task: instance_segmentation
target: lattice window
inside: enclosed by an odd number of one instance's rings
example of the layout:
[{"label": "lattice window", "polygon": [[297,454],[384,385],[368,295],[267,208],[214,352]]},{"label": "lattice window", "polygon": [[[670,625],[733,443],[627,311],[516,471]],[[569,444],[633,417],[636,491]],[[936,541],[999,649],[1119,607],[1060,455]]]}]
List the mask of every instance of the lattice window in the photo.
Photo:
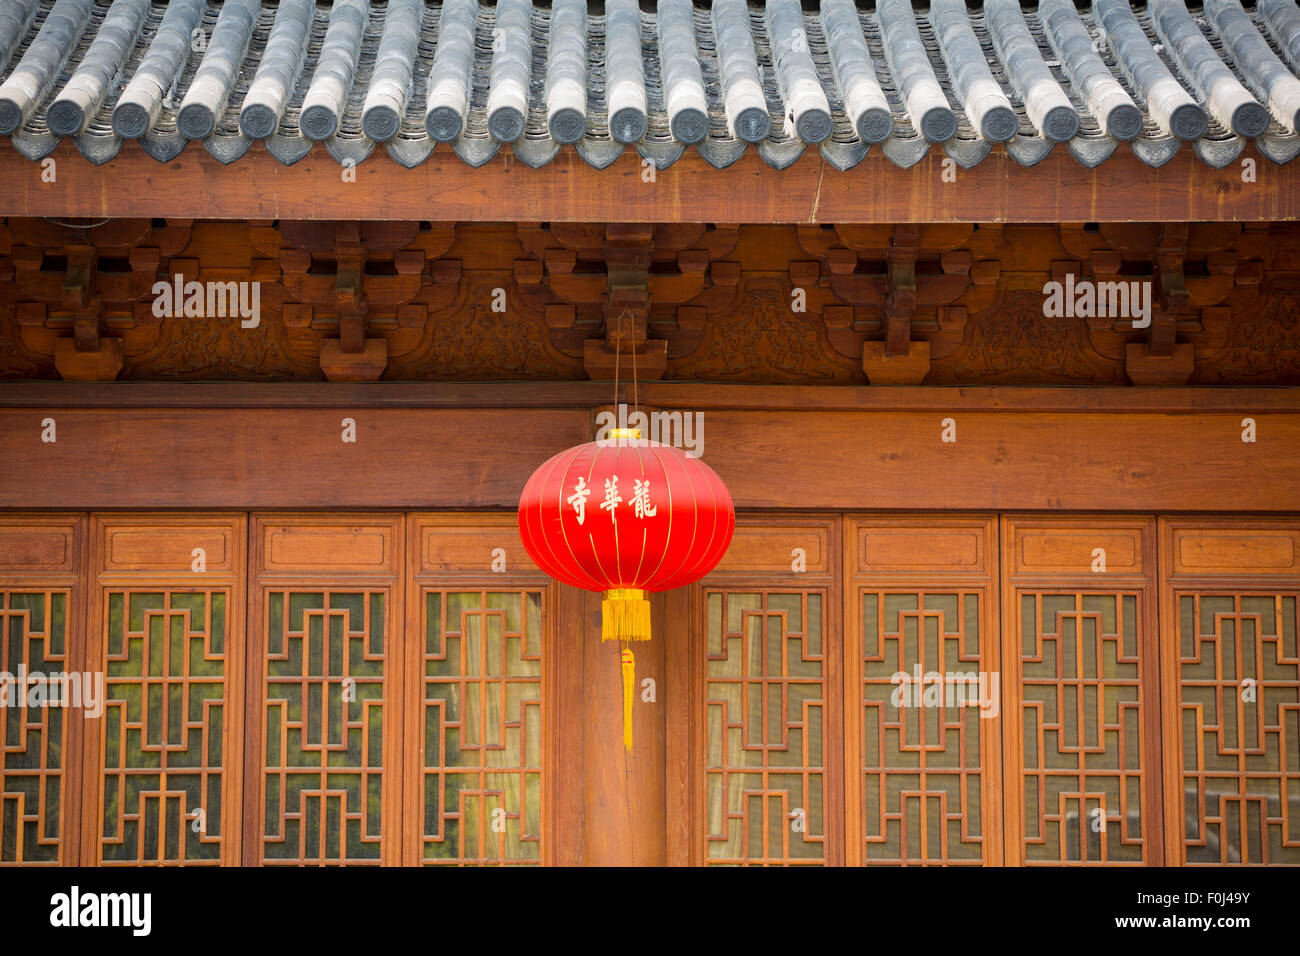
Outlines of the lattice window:
[{"label": "lattice window", "polygon": [[711,863],[821,863],[825,858],[825,761],[823,738],[826,705],[823,593],[808,591],[706,591],[707,633],[705,701],[707,861]]},{"label": "lattice window", "polygon": [[262,847],[265,863],[378,863],[381,857],[386,611],[386,593],[379,590],[309,590],[271,589],[266,594],[264,681],[263,799],[265,808]]},{"label": "lattice window", "polygon": [[228,594],[223,591],[164,590],[109,590],[107,594],[106,691],[102,760],[100,854],[103,863],[160,862],[219,863],[222,835],[224,747]]},{"label": "lattice window", "polygon": [[[0,728],[4,728],[0,756],[0,863],[58,863],[64,816],[65,755],[67,746],[69,710],[54,706],[26,707],[25,686],[11,682],[0,697]],[[69,672],[67,647],[70,590],[0,590],[0,669],[12,676]]]},{"label": "lattice window", "polygon": [[862,646],[862,793],[866,862],[979,864],[983,859],[985,826],[982,793],[982,713],[995,719],[1000,705],[998,675],[987,673],[982,652],[980,592],[960,590],[940,593],[859,589]]},{"label": "lattice window", "polygon": [[1177,594],[1179,648],[1178,671],[1178,715],[1186,859],[1187,863],[1300,864],[1300,655],[1297,651],[1297,607],[1300,597],[1296,592],[1198,592]]},{"label": "lattice window", "polygon": [[541,858],[542,790],[542,590],[423,590],[424,631],[422,708],[424,741],[422,857],[428,863],[537,863]]},{"label": "lattice window", "polygon": [[1138,594],[1051,590],[1018,591],[1021,646],[1019,664],[1023,749],[1024,849],[1027,862],[1141,862],[1144,858],[1144,821],[1142,817],[1142,677]]}]

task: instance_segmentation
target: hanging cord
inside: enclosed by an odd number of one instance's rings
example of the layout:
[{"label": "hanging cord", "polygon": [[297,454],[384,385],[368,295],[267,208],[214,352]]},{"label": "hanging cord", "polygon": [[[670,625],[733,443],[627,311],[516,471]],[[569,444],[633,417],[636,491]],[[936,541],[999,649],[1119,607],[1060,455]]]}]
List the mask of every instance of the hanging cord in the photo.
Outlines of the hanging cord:
[{"label": "hanging cord", "polygon": [[[624,739],[625,747],[630,750],[632,739],[632,709],[631,696],[634,692],[634,659],[627,635],[620,635],[620,669],[622,673]],[[617,318],[616,351],[614,386],[614,404],[617,409],[620,397],[619,392],[623,319],[631,316],[629,311],[624,309]],[[639,411],[638,377],[635,345],[632,350],[634,409]],[[631,765],[629,761],[625,766],[625,773],[630,779]]]},{"label": "hanging cord", "polygon": [[618,324],[616,338],[616,356],[613,403],[617,410],[619,395],[618,391],[619,385],[619,370],[621,355],[621,346],[622,324],[623,314],[620,314],[617,320]]},{"label": "hanging cord", "polygon": [[[638,384],[637,363],[637,351],[634,342],[632,352],[633,378],[634,406],[634,411],[639,412]],[[635,320],[633,319],[634,334],[635,332]]]},{"label": "hanging cord", "polygon": [[[621,347],[623,323],[624,318],[631,318],[635,321],[629,310],[624,309],[617,318],[616,355],[614,386],[614,405],[618,405],[621,359]],[[633,397],[634,411],[639,411],[639,378],[637,364],[637,352],[635,344],[631,351],[633,378]]]}]

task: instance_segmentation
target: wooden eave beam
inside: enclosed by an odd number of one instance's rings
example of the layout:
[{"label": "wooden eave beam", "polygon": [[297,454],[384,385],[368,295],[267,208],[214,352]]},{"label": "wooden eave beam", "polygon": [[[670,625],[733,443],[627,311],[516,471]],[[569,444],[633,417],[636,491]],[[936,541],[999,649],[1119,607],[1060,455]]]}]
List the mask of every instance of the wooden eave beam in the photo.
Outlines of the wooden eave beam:
[{"label": "wooden eave beam", "polygon": [[[283,166],[259,145],[225,167],[194,142],[171,163],[159,164],[131,142],[111,162],[95,167],[66,140],[48,158],[55,161],[55,182],[43,181],[44,164],[21,157],[7,142],[0,144],[0,216],[479,221],[544,222],[571,221],[768,223],[1186,221],[1276,221],[1300,218],[1300,163],[1279,167],[1248,146],[1240,158],[1220,171],[1209,167],[1187,146],[1159,170],[1145,165],[1124,146],[1094,170],[1081,166],[1062,145],[1036,166],[1026,169],[999,148],[970,170],[958,170],[955,182],[944,182],[943,151],[934,147],[917,166],[901,170],[876,150],[850,171],[837,171],[813,148],[786,170],[773,170],[751,149],[724,171],[712,168],[693,150],[649,181],[640,156],[631,148],[606,170],[594,170],[569,148],[540,169],[530,169],[505,150],[482,168],[470,168],[446,148],[415,169],[404,169],[380,149],[355,168],[355,181],[345,181],[343,168],[319,146],[294,166]],[[1255,162],[1255,181],[1243,182],[1242,160]]]}]

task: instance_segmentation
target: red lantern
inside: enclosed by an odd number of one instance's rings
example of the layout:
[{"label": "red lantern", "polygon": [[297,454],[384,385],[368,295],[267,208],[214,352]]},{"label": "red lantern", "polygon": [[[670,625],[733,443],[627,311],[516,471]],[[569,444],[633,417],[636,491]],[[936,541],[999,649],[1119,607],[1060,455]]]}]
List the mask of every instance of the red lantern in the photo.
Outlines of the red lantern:
[{"label": "red lantern", "polygon": [[[522,543],[533,561],[553,578],[583,589],[602,592],[602,639],[627,642],[650,639],[650,605],[644,593],[667,590],[696,581],[714,568],[730,544],[735,523],[734,506],[726,487],[709,466],[674,447],[640,439],[638,431],[614,429],[612,438],[567,449],[540,466],[525,485],[519,504],[519,525]],[[631,708],[634,679],[632,651],[625,645],[622,655],[625,744],[631,746]]]}]

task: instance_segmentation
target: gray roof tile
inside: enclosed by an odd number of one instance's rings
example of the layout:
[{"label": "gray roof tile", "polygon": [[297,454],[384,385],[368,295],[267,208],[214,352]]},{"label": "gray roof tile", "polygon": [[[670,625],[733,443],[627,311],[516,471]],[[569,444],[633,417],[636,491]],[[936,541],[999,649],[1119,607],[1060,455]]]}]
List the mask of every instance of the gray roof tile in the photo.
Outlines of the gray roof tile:
[{"label": "gray roof tile", "polygon": [[1185,140],[1211,166],[1232,162],[1250,138],[1272,160],[1285,163],[1300,152],[1300,11],[1293,0],[1261,0],[1249,11],[1237,0],[1205,0],[1204,10],[1177,0],[1095,0],[1082,12],[1073,1],[986,0],[981,9],[947,0],[919,10],[908,0],[824,0],[813,9],[795,0],[720,0],[704,5],[687,0],[606,0],[603,14],[590,13],[586,0],[498,0],[493,5],[469,0],[337,0],[331,6],[304,0],[173,1],[0,0],[0,130],[22,155],[38,160],[68,136],[92,162],[107,162],[132,138],[157,160],[171,160],[194,138],[223,163],[237,161],[257,139],[283,164],[299,161],[317,140],[340,162],[361,162],[380,144],[403,166],[416,166],[442,143],[475,167],[506,146],[526,165],[542,166],[568,145],[597,169],[612,163],[628,145],[662,169],[693,147],[716,168],[730,165],[752,144],[767,163],[784,168],[814,145],[837,169],[854,166],[876,145],[896,165],[911,166],[936,143],[965,168],[983,159],[998,143],[1021,164],[1034,165],[1062,141],[1077,161],[1092,167],[1114,154],[1120,141],[1153,167],[1168,161]]}]

